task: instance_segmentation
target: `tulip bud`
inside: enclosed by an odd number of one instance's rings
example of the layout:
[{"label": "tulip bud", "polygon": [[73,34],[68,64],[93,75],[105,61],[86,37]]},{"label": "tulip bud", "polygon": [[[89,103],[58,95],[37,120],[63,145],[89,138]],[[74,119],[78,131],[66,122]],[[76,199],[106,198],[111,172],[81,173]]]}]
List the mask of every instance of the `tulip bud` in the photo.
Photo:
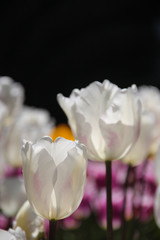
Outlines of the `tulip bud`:
[{"label": "tulip bud", "polygon": [[72,141],[59,137],[53,142],[51,138],[47,136],[42,138],[34,144],[34,143],[28,141],[24,142],[22,149],[23,171],[24,178],[27,195],[28,199],[33,210],[40,216],[49,220],[57,220],[65,218],[73,213],[78,207],[81,201],[83,196],[86,178],[87,157],[86,150],[85,146],[81,144],[76,141]]}]

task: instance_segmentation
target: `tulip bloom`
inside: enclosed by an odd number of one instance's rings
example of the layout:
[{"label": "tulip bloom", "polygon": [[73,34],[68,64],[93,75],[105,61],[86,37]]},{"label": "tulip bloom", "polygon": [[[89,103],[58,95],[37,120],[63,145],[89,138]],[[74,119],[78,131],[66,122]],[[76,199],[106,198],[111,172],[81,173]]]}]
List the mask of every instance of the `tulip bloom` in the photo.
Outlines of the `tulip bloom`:
[{"label": "tulip bloom", "polygon": [[28,201],[26,201],[19,210],[16,216],[14,223],[14,229],[17,229],[15,228],[20,227],[25,233],[27,239],[38,239],[38,235],[42,233],[44,233],[45,229],[44,228],[44,219],[35,214],[32,209]]},{"label": "tulip bloom", "polygon": [[81,201],[83,196],[86,178],[87,157],[86,150],[85,146],[81,144],[76,141],[72,141],[59,137],[53,142],[51,138],[47,136],[42,138],[34,144],[32,142],[28,141],[25,142],[22,148],[23,172],[26,190],[28,199],[33,210],[40,216],[49,220],[57,220],[65,218],[73,213],[78,207]]},{"label": "tulip bloom", "polygon": [[69,123],[74,135],[75,139],[77,139],[87,147],[89,159],[102,161],[119,159],[124,157],[126,153],[130,150],[132,146],[136,141],[139,135],[141,105],[138,96],[136,86],[126,89],[121,89],[107,80],[104,80],[103,83],[97,82],[93,82],[87,87],[80,90],[74,89],[69,98],[64,97],[62,94],[58,94],[57,99],[61,107],[67,115]]},{"label": "tulip bloom", "polygon": [[75,140],[72,132],[70,128],[67,124],[66,124],[63,123],[59,124],[53,128],[50,134],[50,136],[53,140],[53,141],[58,137],[63,137],[69,140],[73,140],[73,141]]},{"label": "tulip bloom", "polygon": [[24,99],[24,90],[23,86],[19,83],[12,81],[14,80],[9,77],[5,76],[1,77],[0,78],[0,102],[2,102],[6,107],[8,111],[7,117],[4,124],[7,125],[13,122],[13,120],[17,119],[18,116],[21,110]]},{"label": "tulip bloom", "polygon": [[17,119],[21,111],[24,100],[24,90],[23,86],[19,83],[12,81],[14,80],[9,77],[5,76],[1,77],[0,78],[0,136],[1,144],[6,141],[7,137],[8,137],[9,131]]},{"label": "tulip bloom", "polygon": [[0,203],[2,211],[6,216],[10,217],[14,217],[17,213],[19,209],[26,200],[26,194],[25,190],[24,183],[23,179],[20,177],[11,177],[9,178],[5,178],[2,182],[0,187],[0,191],[1,201]]},{"label": "tulip bloom", "polygon": [[8,163],[13,166],[16,167],[22,166],[22,161],[19,149],[20,150],[22,145],[23,139],[29,139],[34,142],[36,141],[43,136],[49,134],[50,131],[54,124],[54,122],[51,118],[48,111],[44,109],[40,109],[33,107],[24,106],[18,119],[13,128],[11,129],[9,137],[4,145],[4,155]]}]

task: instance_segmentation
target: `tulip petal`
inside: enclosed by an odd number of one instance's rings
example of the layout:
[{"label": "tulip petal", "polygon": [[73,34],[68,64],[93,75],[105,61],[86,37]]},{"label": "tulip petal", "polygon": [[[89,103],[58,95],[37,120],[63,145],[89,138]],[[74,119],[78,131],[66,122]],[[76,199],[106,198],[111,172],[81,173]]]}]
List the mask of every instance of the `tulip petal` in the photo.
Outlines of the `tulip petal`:
[{"label": "tulip petal", "polygon": [[[22,149],[23,167],[23,172],[25,181],[25,185],[28,198],[29,201],[35,212],[39,215],[43,217],[48,219],[49,214],[50,210],[49,208],[50,204],[50,200],[55,182],[57,177],[57,173],[55,164],[52,157],[51,156],[47,150],[41,146],[42,141],[38,143],[40,144],[35,145],[28,142],[26,142]],[[55,202],[52,204],[56,206],[56,203]],[[47,171],[44,170],[47,169]]]},{"label": "tulip petal", "polygon": [[[10,234],[11,233],[15,238],[17,240],[26,240],[25,232],[18,226],[19,227],[17,227],[14,229],[11,228],[8,230]],[[14,240],[14,238],[12,239],[13,240]]]},{"label": "tulip petal", "polygon": [[25,233],[27,239],[35,239],[37,238],[39,233],[42,232],[44,232],[44,219],[39,216],[33,212],[33,211],[28,201],[26,201],[19,210],[17,215],[16,216],[14,223],[14,229],[19,226]]},{"label": "tulip petal", "polygon": [[86,179],[87,156],[86,152],[85,147],[74,142],[75,145],[76,143],[76,148],[75,146],[68,151],[68,154],[64,161],[60,163],[57,167],[57,180],[54,188],[55,194],[57,201],[57,212],[56,219],[61,219],[66,217],[72,214],[78,207],[82,199],[84,191],[84,187]]},{"label": "tulip petal", "polygon": [[109,81],[105,80],[102,84],[98,82],[94,82],[87,87],[86,89],[82,89],[80,93],[80,97],[76,99],[76,103],[72,108],[73,115],[74,114],[77,125],[77,137],[80,141],[81,142],[87,146],[88,150],[89,158],[93,160],[97,160],[104,161],[106,157],[105,153],[106,145],[99,127],[99,117],[102,113],[103,114],[109,103],[113,97],[119,90],[119,88],[115,85],[110,83]]},{"label": "tulip petal", "polygon": [[[103,154],[105,154],[106,145],[104,140],[102,136],[99,139],[98,136],[93,132],[96,132],[95,129],[92,129],[91,125],[87,122],[83,114],[79,113],[76,113],[77,123],[78,140],[86,146],[87,146],[88,156],[89,159],[96,161],[105,161],[103,160],[107,157]],[[95,137],[96,135],[97,137],[97,138]]]},{"label": "tulip petal", "polygon": [[16,240],[16,238],[11,234],[7,231],[0,229],[0,239],[5,240]]},{"label": "tulip petal", "polygon": [[133,166],[136,166],[146,159],[145,158],[149,155],[149,148],[151,144],[152,130],[154,122],[154,119],[152,114],[148,112],[143,112],[141,117],[141,121],[140,134],[136,142],[132,148],[127,155],[123,158],[123,162],[130,164]]},{"label": "tulip petal", "polygon": [[53,142],[52,138],[48,136],[45,136],[41,138],[36,144],[36,149],[38,145],[39,146],[42,148],[46,148],[45,149],[50,155],[52,152],[53,146]]},{"label": "tulip petal", "polygon": [[124,125],[120,122],[119,122],[115,124],[106,124],[101,118],[100,125],[100,126],[102,130],[103,136],[106,142],[106,153],[107,157],[106,160],[115,160],[123,158],[128,152],[131,148],[133,144],[135,128],[131,126],[129,126]]},{"label": "tulip petal", "polygon": [[[92,138],[98,139],[96,138],[99,137],[99,128],[98,124],[99,117],[105,110],[110,100],[118,90],[118,87],[115,85],[110,83],[106,80],[102,84],[98,82],[94,82],[84,89],[83,88],[80,92],[80,97],[76,97],[76,102],[73,108],[74,113],[76,118],[76,113],[80,113],[84,115],[86,122],[91,123],[93,127],[92,130],[94,134],[93,134]],[[78,121],[77,117],[75,121]]]},{"label": "tulip petal", "polygon": [[71,98],[64,97],[62,94],[58,94],[57,96],[57,100],[59,104],[64,111],[68,118],[69,125],[70,124],[72,123],[72,130],[75,135],[76,131],[76,123],[74,118],[74,114],[73,116],[71,109],[74,103],[74,101],[76,90],[74,90],[71,95]]},{"label": "tulip petal", "polygon": [[104,80],[103,83],[97,82],[93,82],[87,87],[80,90],[76,89],[73,90],[70,98],[66,98],[59,94],[58,94],[57,98],[60,105],[66,114],[68,118],[69,123],[72,129],[75,139],[79,139],[82,143],[86,145],[88,149],[89,158],[93,160],[97,160],[104,161],[105,156],[104,155],[105,143],[99,128],[99,117],[105,110],[110,101],[119,90],[117,86],[111,83],[107,80]]},{"label": "tulip petal", "polygon": [[108,160],[115,159],[119,159],[125,156],[131,148],[136,141],[139,135],[140,129],[140,114],[141,106],[137,96],[135,90],[131,88],[127,89],[124,89],[117,93],[112,102],[105,113],[100,117],[99,124],[101,131],[107,145],[107,149],[106,150],[108,154]]},{"label": "tulip petal", "polygon": [[25,233],[20,227],[18,227],[14,230],[10,228],[8,231],[7,231],[0,229],[0,239],[5,240],[26,240]]},{"label": "tulip petal", "polygon": [[53,154],[54,161],[56,165],[56,166],[60,164],[60,163],[64,161],[67,156],[69,150],[75,147],[75,142],[73,141],[67,140],[66,142],[66,139],[62,137],[58,137],[58,139],[57,137],[53,144],[52,154]]}]

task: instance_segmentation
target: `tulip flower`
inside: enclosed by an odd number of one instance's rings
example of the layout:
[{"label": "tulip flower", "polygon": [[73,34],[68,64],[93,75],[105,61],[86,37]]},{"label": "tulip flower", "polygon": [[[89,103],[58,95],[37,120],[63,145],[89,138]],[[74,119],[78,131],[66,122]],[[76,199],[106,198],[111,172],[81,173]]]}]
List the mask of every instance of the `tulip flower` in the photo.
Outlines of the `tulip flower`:
[{"label": "tulip flower", "polygon": [[17,227],[15,230],[11,229],[8,230],[10,231],[1,230],[0,228],[0,239],[7,240],[26,240],[25,234],[20,227]]},{"label": "tulip flower", "polygon": [[4,103],[0,101],[0,133],[2,131],[3,123],[4,123],[6,118],[7,118],[8,113],[8,109],[5,103]]},{"label": "tulip flower", "polygon": [[75,141],[73,140],[75,140],[72,132],[70,128],[67,124],[62,123],[60,124],[59,124],[53,128],[50,134],[50,135],[53,140],[53,141],[58,137],[63,137],[67,139]]},{"label": "tulip flower", "polygon": [[26,201],[19,210],[16,216],[14,223],[14,228],[15,230],[18,226],[19,227],[25,232],[26,238],[30,240],[33,239],[38,239],[38,236],[43,233],[44,233],[44,219],[34,213],[28,201]]},{"label": "tulip flower", "polygon": [[103,83],[97,82],[92,83],[87,87],[80,90],[76,89],[73,90],[69,98],[64,97],[62,94],[58,94],[57,98],[58,102],[68,117],[69,124],[73,132],[75,139],[77,139],[87,147],[89,159],[99,161],[114,160],[123,158],[125,155],[131,148],[137,139],[139,134],[140,122],[140,112],[141,108],[139,99],[138,98],[137,90],[135,86],[127,89],[120,89],[115,85],[106,80]]},{"label": "tulip flower", "polygon": [[7,139],[9,136],[10,131],[13,125],[16,121],[18,118],[21,111],[24,99],[24,90],[23,86],[19,83],[15,82],[10,77],[2,76],[4,77],[0,77],[0,143],[1,151],[0,149],[1,153],[3,149],[3,144]]},{"label": "tulip flower", "polygon": [[54,141],[48,136],[41,138],[37,143],[33,143],[29,141],[25,141],[22,149],[23,171],[24,178],[27,195],[29,201],[32,208],[36,214],[44,218],[51,220],[59,220],[65,218],[73,213],[78,207],[81,201],[83,196],[86,178],[87,157],[86,150],[85,146],[81,144],[76,141],[71,141],[60,137]]},{"label": "tulip flower", "polygon": [[75,139],[78,139],[82,143],[86,145],[89,159],[97,161],[106,161],[107,191],[107,208],[109,209],[107,215],[108,220],[107,221],[107,239],[112,240],[112,215],[111,192],[111,160],[115,160],[123,158],[129,151],[135,143],[139,135],[140,125],[141,106],[137,91],[136,86],[126,89],[121,89],[107,80],[104,80],[103,83],[98,82],[94,82],[85,88],[80,90],[76,89],[73,90],[69,98],[64,97],[62,94],[58,94],[57,97],[58,102],[68,118],[68,122],[73,132]]},{"label": "tulip flower", "polygon": [[14,80],[9,77],[5,76],[1,77],[0,78],[0,102],[1,102],[7,107],[8,111],[7,117],[4,124],[7,125],[13,122],[18,116],[21,110],[24,99],[24,90],[23,86],[19,83],[12,81]]},{"label": "tulip flower", "polygon": [[51,118],[48,111],[44,109],[40,109],[33,107],[24,106],[18,119],[13,128],[11,129],[9,137],[5,144],[3,148],[5,157],[7,162],[11,165],[15,167],[23,166],[22,165],[22,161],[20,151],[22,145],[23,139],[29,139],[34,142],[36,141],[43,136],[49,134],[50,131],[54,124],[54,122]]},{"label": "tulip flower", "polygon": [[9,178],[5,178],[2,183],[0,187],[0,196],[1,196],[0,200],[1,209],[4,214],[9,217],[14,217],[17,213],[19,209],[26,200],[26,194],[25,190],[24,183],[23,179],[20,177],[11,177]]}]

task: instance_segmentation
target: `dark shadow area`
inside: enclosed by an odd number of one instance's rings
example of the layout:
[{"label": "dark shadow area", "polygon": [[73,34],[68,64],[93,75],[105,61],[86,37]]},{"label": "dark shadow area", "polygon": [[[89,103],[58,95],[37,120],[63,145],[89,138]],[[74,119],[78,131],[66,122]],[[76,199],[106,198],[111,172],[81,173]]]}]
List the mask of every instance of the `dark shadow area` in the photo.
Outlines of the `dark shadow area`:
[{"label": "dark shadow area", "polygon": [[138,85],[146,84],[160,87],[160,17],[158,4],[153,3],[142,5],[137,1],[99,1],[95,2],[87,1],[78,1],[68,0],[50,1],[48,0],[27,2],[21,1],[0,1],[0,75],[7,75],[11,77],[16,81],[22,83],[25,88],[26,96],[25,104],[31,105],[48,109],[58,122],[66,121],[66,117],[57,102],[56,95],[60,92],[68,97],[73,88],[81,88],[96,80],[101,81],[108,79],[121,87],[127,87],[134,83]]}]

